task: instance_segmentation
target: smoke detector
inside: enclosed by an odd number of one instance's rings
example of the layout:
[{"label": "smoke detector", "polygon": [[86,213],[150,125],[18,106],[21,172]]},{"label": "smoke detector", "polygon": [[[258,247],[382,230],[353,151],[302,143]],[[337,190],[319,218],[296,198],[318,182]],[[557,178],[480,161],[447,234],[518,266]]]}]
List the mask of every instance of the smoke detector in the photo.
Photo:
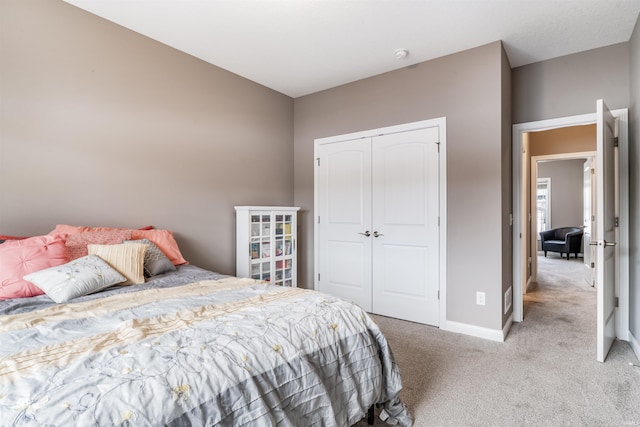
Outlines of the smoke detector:
[{"label": "smoke detector", "polygon": [[405,58],[408,56],[409,52],[407,49],[402,48],[400,49],[395,50],[394,55],[396,59],[400,60]]}]

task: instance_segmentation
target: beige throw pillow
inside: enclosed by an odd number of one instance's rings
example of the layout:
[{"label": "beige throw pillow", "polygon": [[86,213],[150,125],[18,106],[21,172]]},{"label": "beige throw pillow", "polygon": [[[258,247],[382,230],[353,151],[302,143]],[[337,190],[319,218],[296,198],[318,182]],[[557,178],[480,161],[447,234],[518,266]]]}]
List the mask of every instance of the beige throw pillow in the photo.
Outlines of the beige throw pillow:
[{"label": "beige throw pillow", "polygon": [[94,254],[98,256],[128,279],[120,285],[131,285],[144,283],[144,256],[148,245],[144,244],[125,244],[103,245],[89,244],[87,246],[89,254]]}]

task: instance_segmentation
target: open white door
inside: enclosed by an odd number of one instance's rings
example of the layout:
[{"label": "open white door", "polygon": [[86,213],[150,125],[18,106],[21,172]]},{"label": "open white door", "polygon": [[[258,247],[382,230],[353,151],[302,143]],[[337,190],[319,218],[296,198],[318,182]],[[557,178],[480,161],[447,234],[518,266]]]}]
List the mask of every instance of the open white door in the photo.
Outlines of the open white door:
[{"label": "open white door", "polygon": [[594,158],[589,158],[584,162],[583,175],[583,212],[584,220],[583,225],[584,229],[583,240],[583,249],[585,270],[584,271],[584,279],[589,286],[595,286],[596,281],[595,270],[595,247],[590,245],[592,240],[594,231],[596,214],[595,210],[596,204],[594,203],[596,186],[595,183],[595,170],[593,166]]},{"label": "open white door", "polygon": [[597,100],[597,141],[596,174],[597,192],[595,237],[590,244],[596,246],[597,326],[597,360],[603,363],[616,337],[615,330],[615,243],[615,154],[615,119],[603,100]]}]

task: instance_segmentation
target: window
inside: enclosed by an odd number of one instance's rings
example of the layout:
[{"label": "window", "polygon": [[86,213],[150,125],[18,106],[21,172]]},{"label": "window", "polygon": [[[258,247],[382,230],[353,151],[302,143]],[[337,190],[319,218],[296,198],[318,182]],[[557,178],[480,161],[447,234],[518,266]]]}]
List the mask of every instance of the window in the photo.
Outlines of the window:
[{"label": "window", "polygon": [[551,189],[551,178],[538,178],[537,181],[536,204],[537,216],[536,214],[537,222],[538,239],[540,239],[539,233],[547,230],[551,228],[551,195],[550,197]]}]

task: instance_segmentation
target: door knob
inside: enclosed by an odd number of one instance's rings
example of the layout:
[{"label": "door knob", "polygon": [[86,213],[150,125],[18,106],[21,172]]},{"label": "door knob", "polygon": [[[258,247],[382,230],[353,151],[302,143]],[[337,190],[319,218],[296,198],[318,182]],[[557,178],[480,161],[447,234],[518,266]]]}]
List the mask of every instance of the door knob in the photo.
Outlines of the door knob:
[{"label": "door knob", "polygon": [[603,240],[601,241],[593,241],[589,243],[589,246],[616,246],[616,243],[614,242],[608,242]]},{"label": "door knob", "polygon": [[373,234],[375,238],[379,237],[384,235],[383,234],[376,231],[375,230]]},{"label": "door knob", "polygon": [[371,234],[369,230],[368,230],[363,233],[357,233],[364,236],[369,237]]}]

